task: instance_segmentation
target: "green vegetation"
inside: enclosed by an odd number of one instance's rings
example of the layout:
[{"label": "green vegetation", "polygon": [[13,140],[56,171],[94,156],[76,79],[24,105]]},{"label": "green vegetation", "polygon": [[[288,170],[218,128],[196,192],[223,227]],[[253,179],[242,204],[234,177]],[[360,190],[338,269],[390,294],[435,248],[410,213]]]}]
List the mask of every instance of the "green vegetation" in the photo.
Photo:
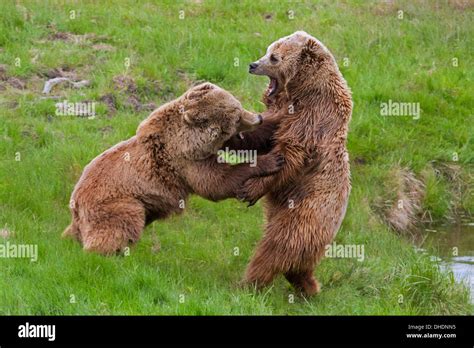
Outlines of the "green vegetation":
[{"label": "green vegetation", "polygon": [[[0,314],[304,314],[472,314],[468,291],[425,255],[417,253],[409,242],[390,230],[373,208],[374,201],[387,198],[383,188],[395,166],[407,167],[424,181],[427,189],[422,208],[436,219],[448,218],[453,211],[473,212],[473,195],[453,187],[452,176],[437,173],[432,162],[455,164],[464,186],[468,187],[474,156],[473,138],[473,65],[474,30],[473,9],[443,1],[406,1],[398,3],[332,1],[296,3],[258,1],[236,2],[163,2],[152,4],[131,2],[65,2],[2,1],[0,5],[0,196],[0,230],[10,243],[38,244],[38,262],[21,259],[0,259]],[[335,55],[342,72],[353,90],[354,108],[349,137],[353,188],[346,217],[335,241],[340,244],[359,244],[365,246],[365,260],[325,258],[316,271],[323,286],[321,294],[311,299],[291,298],[292,290],[282,278],[264,292],[242,289],[237,286],[263,228],[261,203],[249,209],[234,199],[215,204],[193,196],[184,215],[153,223],[128,256],[107,258],[84,253],[76,242],[59,238],[70,219],[68,200],[83,167],[106,148],[133,135],[140,121],[148,115],[146,104],[153,102],[159,105],[183,93],[195,80],[210,80],[235,94],[249,110],[264,110],[259,100],[268,80],[247,74],[247,65],[263,54],[270,43],[301,28],[323,41]],[[96,101],[96,118],[55,115],[55,103],[65,100],[72,102]],[[409,116],[380,116],[380,103],[391,101],[420,103],[421,113],[419,120]],[[60,84],[50,93],[60,99],[41,98],[44,81],[59,74],[92,82],[88,88],[74,89]]]}]

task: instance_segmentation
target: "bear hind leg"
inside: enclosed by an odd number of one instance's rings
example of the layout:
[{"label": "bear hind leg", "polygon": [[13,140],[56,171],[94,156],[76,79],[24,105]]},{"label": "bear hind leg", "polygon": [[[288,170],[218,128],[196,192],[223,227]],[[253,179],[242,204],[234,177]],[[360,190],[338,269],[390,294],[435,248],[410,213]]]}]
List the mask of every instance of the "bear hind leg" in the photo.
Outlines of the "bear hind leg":
[{"label": "bear hind leg", "polygon": [[301,271],[290,271],[285,273],[285,277],[288,281],[295,289],[297,291],[301,294],[305,296],[311,296],[316,294],[320,292],[320,285],[316,278],[315,279],[312,268],[311,270]]},{"label": "bear hind leg", "polygon": [[280,272],[275,262],[275,249],[272,242],[269,238],[265,237],[258,245],[256,252],[247,268],[244,281],[246,283],[255,286],[258,290],[270,284],[273,280]]},{"label": "bear hind leg", "polygon": [[83,235],[83,250],[90,252],[94,252],[105,255],[113,255],[120,252],[131,243],[136,243],[139,239],[145,226],[145,212],[143,206],[137,202],[119,201],[101,208],[102,213],[95,217],[94,221]]}]

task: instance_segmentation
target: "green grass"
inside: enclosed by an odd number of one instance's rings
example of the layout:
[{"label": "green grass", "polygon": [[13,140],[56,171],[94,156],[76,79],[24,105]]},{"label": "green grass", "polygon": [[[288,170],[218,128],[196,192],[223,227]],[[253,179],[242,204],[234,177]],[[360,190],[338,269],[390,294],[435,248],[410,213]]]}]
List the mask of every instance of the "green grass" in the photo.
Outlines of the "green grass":
[{"label": "green grass", "polygon": [[[464,176],[468,178],[474,160],[473,135],[473,65],[474,30],[473,9],[460,9],[445,1],[406,1],[393,5],[357,1],[288,3],[270,1],[136,4],[126,1],[111,5],[104,2],[58,3],[1,1],[0,8],[0,63],[6,65],[7,74],[25,80],[26,90],[13,89],[5,81],[6,90],[0,90],[0,227],[11,231],[10,243],[31,243],[39,245],[38,262],[21,259],[0,259],[0,314],[177,314],[196,315],[219,314],[472,314],[468,292],[426,256],[415,252],[411,244],[388,229],[372,208],[373,201],[384,196],[382,184],[393,167],[399,164],[427,177],[427,195],[424,208],[440,219],[450,213],[450,184],[445,177],[428,174],[432,161],[451,162],[455,151]],[[59,239],[70,220],[68,200],[83,167],[106,148],[133,135],[140,121],[147,116],[147,111],[135,112],[127,103],[127,94],[114,89],[112,77],[125,74],[135,79],[139,101],[160,104],[184,92],[192,80],[210,80],[235,94],[249,110],[264,110],[259,98],[268,80],[247,74],[247,64],[262,55],[269,43],[300,28],[317,37],[332,50],[353,92],[354,108],[349,137],[353,188],[347,214],[336,239],[337,243],[365,245],[365,260],[325,258],[315,272],[323,285],[322,293],[314,298],[291,301],[292,290],[281,277],[263,293],[237,287],[262,231],[263,215],[260,203],[249,209],[234,199],[215,204],[193,196],[184,215],[153,223],[128,256],[107,258],[84,253],[76,242]],[[58,87],[52,93],[70,101],[97,101],[96,119],[55,116],[55,100],[40,99],[46,71],[60,67],[73,70],[79,79],[91,79],[91,86],[80,90]],[[380,116],[380,103],[388,100],[421,103],[421,118]],[[94,33],[99,37],[75,44],[50,39],[53,32]],[[116,97],[117,111],[112,116],[98,99],[107,93]],[[473,195],[465,194],[460,200],[460,207],[469,213],[474,209]],[[93,50],[92,45],[101,43],[115,47],[114,51]],[[70,10],[76,10],[76,19],[70,19]],[[288,19],[288,10],[294,11],[294,19]],[[397,19],[399,9],[404,11],[403,19]],[[453,67],[452,58],[458,58],[458,67]],[[123,63],[130,58],[130,68]]]}]

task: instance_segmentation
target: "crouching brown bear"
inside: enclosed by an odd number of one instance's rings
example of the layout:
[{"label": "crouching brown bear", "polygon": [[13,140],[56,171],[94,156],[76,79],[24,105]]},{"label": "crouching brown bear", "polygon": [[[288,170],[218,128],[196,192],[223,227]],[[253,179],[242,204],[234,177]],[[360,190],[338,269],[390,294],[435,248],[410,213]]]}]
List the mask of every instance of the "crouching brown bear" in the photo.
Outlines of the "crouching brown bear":
[{"label": "crouching brown bear", "polygon": [[253,167],[247,164],[230,165],[218,162],[216,153],[226,140],[236,133],[253,129],[263,121],[261,116],[244,110],[238,100],[224,90],[210,83],[205,83],[191,89],[179,98],[160,107],[141,123],[135,136],[108,149],[87,165],[72,194],[70,203],[72,222],[63,234],[76,237],[83,245],[84,250],[107,254],[113,254],[139,239],[145,226],[156,219],[162,219],[173,213],[181,212],[186,198],[193,193],[214,201],[236,196],[237,189],[249,178],[272,174],[279,170],[283,162],[281,155],[269,154],[257,157],[257,165]]},{"label": "crouching brown bear", "polygon": [[249,66],[250,73],[267,76],[271,79],[263,100],[268,108],[263,114],[264,124],[242,138],[233,136],[224,146],[234,149],[256,149],[261,155],[265,151],[271,154],[283,153],[286,161],[281,171],[270,176],[249,179],[239,192],[238,196],[252,205],[261,197],[265,195],[266,224],[265,233],[247,269],[245,281],[258,287],[266,286],[279,274],[284,274],[287,280],[299,291],[305,295],[313,295],[321,289],[314,275],[314,268],[323,256],[326,246],[332,242],[344,217],[350,191],[350,172],[346,141],[352,110],[351,93],[331,53],[321,42],[304,32],[300,31],[271,43],[263,57]]}]

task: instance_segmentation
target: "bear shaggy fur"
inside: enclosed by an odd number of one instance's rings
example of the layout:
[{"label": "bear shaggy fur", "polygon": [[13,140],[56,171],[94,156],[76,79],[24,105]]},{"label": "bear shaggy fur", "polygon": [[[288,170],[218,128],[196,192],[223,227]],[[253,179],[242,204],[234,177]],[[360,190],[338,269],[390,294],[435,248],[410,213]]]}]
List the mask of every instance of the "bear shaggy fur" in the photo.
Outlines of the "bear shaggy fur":
[{"label": "bear shaggy fur", "polygon": [[256,130],[245,135],[243,139],[234,136],[224,145],[234,149],[255,149],[261,154],[267,152],[284,154],[285,163],[281,171],[271,176],[248,179],[237,196],[253,205],[261,196],[266,195],[266,220],[265,233],[246,271],[245,281],[258,287],[268,285],[277,274],[284,274],[287,280],[302,294],[311,295],[319,292],[320,287],[313,274],[316,264],[321,260],[326,246],[332,242],[344,217],[350,191],[350,172],[346,141],[352,110],[351,93],[331,53],[320,41],[301,31],[278,40],[268,47],[266,55],[249,66],[250,73],[269,76],[270,83],[263,99],[267,106],[263,124]]},{"label": "bear shaggy fur", "polygon": [[237,189],[250,177],[273,174],[280,168],[283,162],[281,155],[268,154],[257,158],[257,166],[253,167],[247,164],[231,165],[218,162],[216,154],[225,141],[238,132],[253,129],[262,122],[261,116],[246,111],[234,97],[223,89],[206,82],[191,89],[181,97],[157,109],[140,125],[135,136],[112,147],[93,160],[85,169],[72,194],[70,205],[73,221],[63,234],[75,236],[82,244],[85,250],[106,254],[113,254],[139,239],[146,224],[174,213],[181,212],[188,194],[195,193],[214,201],[236,196]]}]

